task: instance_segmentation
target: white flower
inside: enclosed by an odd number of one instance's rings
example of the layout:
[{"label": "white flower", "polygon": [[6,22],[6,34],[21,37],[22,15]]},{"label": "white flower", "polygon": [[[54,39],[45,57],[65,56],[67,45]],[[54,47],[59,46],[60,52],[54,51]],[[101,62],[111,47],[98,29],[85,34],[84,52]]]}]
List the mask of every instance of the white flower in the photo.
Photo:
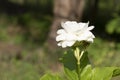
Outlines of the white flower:
[{"label": "white flower", "polygon": [[94,38],[96,37],[92,34],[93,33],[89,31],[91,30],[95,27],[93,26],[88,27],[89,23],[90,22],[86,23],[81,23],[83,22],[78,23],[75,21],[65,21],[67,22],[62,22],[61,25],[63,29],[59,29],[57,32],[58,36],[56,37],[56,41],[58,41],[58,46],[62,46],[63,48],[68,47],[69,47],[73,46],[76,41],[80,41],[78,42],[85,41],[91,43],[93,42],[93,38]]}]

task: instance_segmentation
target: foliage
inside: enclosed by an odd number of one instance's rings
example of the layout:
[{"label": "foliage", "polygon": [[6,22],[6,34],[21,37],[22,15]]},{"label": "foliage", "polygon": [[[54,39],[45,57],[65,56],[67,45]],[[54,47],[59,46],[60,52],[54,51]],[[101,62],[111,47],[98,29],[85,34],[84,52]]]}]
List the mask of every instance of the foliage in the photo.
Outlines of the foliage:
[{"label": "foliage", "polygon": [[118,18],[113,19],[107,23],[109,24],[106,25],[106,29],[109,34],[118,33],[119,35],[120,31],[120,26],[119,21],[120,23],[120,17],[116,17]]},{"label": "foliage", "polygon": [[57,75],[55,75],[47,74],[43,76],[40,80],[63,80]]},{"label": "foliage", "polygon": [[[120,67],[94,67],[94,68],[90,65],[88,64],[89,62],[87,55],[87,53],[84,53],[84,58],[83,56],[80,62],[82,66],[85,62],[86,63],[83,67],[83,69],[81,65],[81,67],[80,74],[77,73],[77,60],[75,60],[74,55],[70,52],[66,52],[68,53],[65,53],[63,58],[62,61],[64,66],[64,70],[67,77],[67,80],[109,80],[113,77],[120,75]],[[47,74],[40,79],[41,80],[47,80],[45,79],[51,80],[55,80],[53,79],[60,80],[64,80],[62,79],[61,79],[57,76],[47,75]],[[72,67],[71,65],[72,63]],[[80,79],[79,77],[80,75]]]},{"label": "foliage", "polygon": [[4,65],[0,63],[2,69],[0,69],[0,79],[3,80],[7,80],[5,79],[10,80],[22,80],[20,79],[24,80],[28,79],[31,80],[35,79],[38,80],[40,76],[38,73],[38,72],[35,67],[36,66],[34,66],[31,64],[25,62],[19,61],[11,61],[11,63],[7,63],[3,62],[1,62],[5,64]]}]

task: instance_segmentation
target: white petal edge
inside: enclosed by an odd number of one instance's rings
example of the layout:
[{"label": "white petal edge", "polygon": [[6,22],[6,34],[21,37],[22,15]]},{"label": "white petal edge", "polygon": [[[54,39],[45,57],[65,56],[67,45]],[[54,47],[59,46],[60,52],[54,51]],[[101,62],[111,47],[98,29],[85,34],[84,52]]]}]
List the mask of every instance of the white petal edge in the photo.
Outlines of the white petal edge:
[{"label": "white petal edge", "polygon": [[59,35],[56,37],[56,41],[58,41],[65,40],[65,36],[63,35]]},{"label": "white petal edge", "polygon": [[68,41],[67,43],[67,47],[68,46],[70,47],[74,45],[75,41]]},{"label": "white petal edge", "polygon": [[86,29],[88,30],[92,30],[94,27],[95,26],[90,26]]},{"label": "white petal edge", "polygon": [[57,32],[57,34],[62,34],[66,33],[64,29],[59,29]]}]

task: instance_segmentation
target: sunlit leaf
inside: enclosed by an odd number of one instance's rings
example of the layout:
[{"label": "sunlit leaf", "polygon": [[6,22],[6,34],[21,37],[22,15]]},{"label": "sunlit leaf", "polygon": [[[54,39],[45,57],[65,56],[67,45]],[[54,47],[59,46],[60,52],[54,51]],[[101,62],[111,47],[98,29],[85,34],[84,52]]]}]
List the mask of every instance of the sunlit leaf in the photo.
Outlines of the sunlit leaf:
[{"label": "sunlit leaf", "polygon": [[57,75],[45,74],[44,76],[39,79],[41,80],[63,80]]},{"label": "sunlit leaf", "polygon": [[71,80],[79,80],[78,77],[78,75],[75,70],[71,70],[67,68],[64,69],[68,79]]},{"label": "sunlit leaf", "polygon": [[80,78],[82,80],[91,80],[92,73],[91,75],[92,72],[92,68],[91,65],[87,65],[83,70],[81,73]]},{"label": "sunlit leaf", "polygon": [[[109,80],[113,77],[111,76],[115,76],[120,75],[120,71],[119,68],[113,67],[103,67],[101,68],[94,68],[92,71],[92,79],[90,80]],[[117,71],[116,72],[116,70],[117,70]]]},{"label": "sunlit leaf", "polygon": [[81,73],[81,80],[111,80],[111,78],[116,76],[120,75],[120,68],[118,67],[100,67],[94,68],[92,69],[91,65],[87,65],[83,70]]}]

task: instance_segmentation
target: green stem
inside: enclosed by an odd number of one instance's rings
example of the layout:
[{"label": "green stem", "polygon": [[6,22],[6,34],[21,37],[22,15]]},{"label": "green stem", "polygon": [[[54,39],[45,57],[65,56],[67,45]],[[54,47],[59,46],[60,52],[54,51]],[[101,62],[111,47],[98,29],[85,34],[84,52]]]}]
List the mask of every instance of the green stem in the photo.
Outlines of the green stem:
[{"label": "green stem", "polygon": [[76,47],[74,53],[74,55],[77,61],[77,69],[76,70],[78,75],[78,79],[80,80],[80,51],[78,47]]},{"label": "green stem", "polygon": [[84,52],[85,51],[80,51],[78,47],[77,46],[74,52],[75,57],[77,60],[77,69],[78,79],[80,80],[80,70],[81,72],[80,64],[80,60]]},{"label": "green stem", "polygon": [[[77,67],[78,79],[80,80],[80,63],[77,63]],[[79,60],[78,62],[80,62]]]}]

